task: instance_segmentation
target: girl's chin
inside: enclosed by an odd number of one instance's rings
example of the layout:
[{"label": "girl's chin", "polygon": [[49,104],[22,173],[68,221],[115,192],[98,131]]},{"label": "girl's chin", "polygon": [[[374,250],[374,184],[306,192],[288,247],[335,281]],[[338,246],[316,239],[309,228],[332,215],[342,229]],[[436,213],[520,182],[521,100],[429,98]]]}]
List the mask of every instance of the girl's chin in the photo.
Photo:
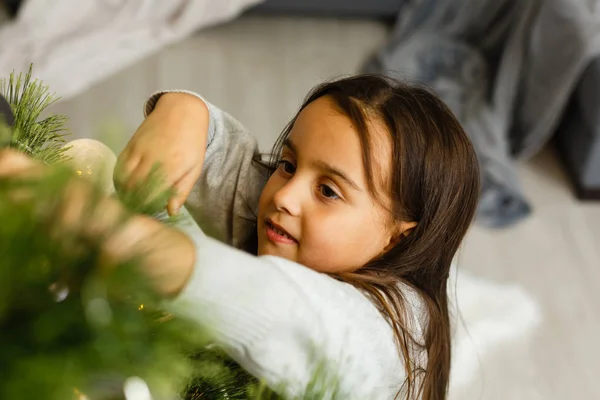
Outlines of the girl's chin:
[{"label": "girl's chin", "polygon": [[291,249],[282,248],[279,246],[275,245],[268,241],[261,243],[259,242],[257,253],[258,256],[275,256],[286,259],[292,261],[296,261],[295,256],[291,250]]}]

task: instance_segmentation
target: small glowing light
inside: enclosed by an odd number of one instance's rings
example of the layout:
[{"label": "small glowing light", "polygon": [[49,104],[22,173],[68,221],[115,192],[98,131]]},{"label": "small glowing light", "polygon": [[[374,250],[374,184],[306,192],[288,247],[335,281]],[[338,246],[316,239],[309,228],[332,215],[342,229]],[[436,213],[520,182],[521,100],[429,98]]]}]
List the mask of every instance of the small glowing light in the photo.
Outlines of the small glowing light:
[{"label": "small glowing light", "polygon": [[126,400],[152,400],[151,392],[148,386],[144,380],[138,377],[130,377],[125,381],[124,388],[124,392]]},{"label": "small glowing light", "polygon": [[84,394],[76,388],[75,387],[74,392],[76,400],[89,400],[89,398]]},{"label": "small glowing light", "polygon": [[82,176],[83,172],[81,170],[77,170],[76,172],[78,176]]},{"label": "small glowing light", "polygon": [[138,310],[143,310],[144,308],[144,304],[141,304],[138,308]]},{"label": "small glowing light", "polygon": [[69,288],[68,287],[58,283],[52,283],[49,288],[51,292],[54,296],[56,302],[61,302],[65,300],[68,296],[69,292]]}]

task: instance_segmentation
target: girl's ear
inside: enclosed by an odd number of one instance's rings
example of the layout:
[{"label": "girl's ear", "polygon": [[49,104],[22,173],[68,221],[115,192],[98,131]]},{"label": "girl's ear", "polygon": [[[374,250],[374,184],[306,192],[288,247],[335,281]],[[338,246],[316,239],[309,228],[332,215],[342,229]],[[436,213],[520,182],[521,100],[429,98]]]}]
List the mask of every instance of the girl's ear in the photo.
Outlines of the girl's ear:
[{"label": "girl's ear", "polygon": [[401,222],[399,225],[399,234],[400,238],[408,236],[414,229],[417,225],[417,222]]},{"label": "girl's ear", "polygon": [[400,222],[397,226],[397,228],[390,238],[388,245],[385,247],[384,252],[388,251],[399,243],[403,238],[407,236],[413,231],[417,224],[416,222]]}]

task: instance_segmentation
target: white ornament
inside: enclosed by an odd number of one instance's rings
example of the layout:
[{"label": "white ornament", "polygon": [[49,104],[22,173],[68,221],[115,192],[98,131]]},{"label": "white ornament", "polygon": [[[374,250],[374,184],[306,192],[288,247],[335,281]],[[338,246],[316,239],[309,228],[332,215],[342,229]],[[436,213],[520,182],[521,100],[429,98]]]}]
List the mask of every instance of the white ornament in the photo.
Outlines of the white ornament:
[{"label": "white ornament", "polygon": [[72,158],[68,162],[75,170],[77,174],[84,178],[94,182],[108,195],[115,192],[113,180],[113,173],[117,160],[113,151],[103,143],[92,139],[78,139],[71,142],[67,143],[65,147],[69,147],[65,154]]}]

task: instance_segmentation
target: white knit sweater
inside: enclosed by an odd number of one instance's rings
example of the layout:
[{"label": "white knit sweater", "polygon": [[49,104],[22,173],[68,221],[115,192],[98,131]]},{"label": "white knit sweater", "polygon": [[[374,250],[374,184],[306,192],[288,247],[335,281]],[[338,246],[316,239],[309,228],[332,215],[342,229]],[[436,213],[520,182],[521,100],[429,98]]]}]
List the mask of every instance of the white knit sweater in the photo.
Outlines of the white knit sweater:
[{"label": "white knit sweater", "polygon": [[[256,140],[233,118],[207,102],[210,113],[208,146],[202,174],[187,202],[178,226],[192,238],[197,248],[196,266],[188,284],[172,305],[173,309],[214,329],[215,339],[236,361],[254,375],[264,379],[272,388],[285,387],[285,394],[294,398],[303,398],[316,372],[330,390],[328,398],[347,399],[393,399],[405,379],[404,366],[396,346],[390,325],[366,296],[354,287],[290,261],[275,257],[259,257],[237,250],[253,232],[257,202],[267,177],[251,161],[257,150]],[[417,297],[407,289],[407,295],[416,315],[420,315]],[[161,93],[157,93],[148,100],[145,110],[146,114],[152,111]],[[415,335],[421,336],[419,323]],[[198,225],[211,236],[206,236]]]}]

